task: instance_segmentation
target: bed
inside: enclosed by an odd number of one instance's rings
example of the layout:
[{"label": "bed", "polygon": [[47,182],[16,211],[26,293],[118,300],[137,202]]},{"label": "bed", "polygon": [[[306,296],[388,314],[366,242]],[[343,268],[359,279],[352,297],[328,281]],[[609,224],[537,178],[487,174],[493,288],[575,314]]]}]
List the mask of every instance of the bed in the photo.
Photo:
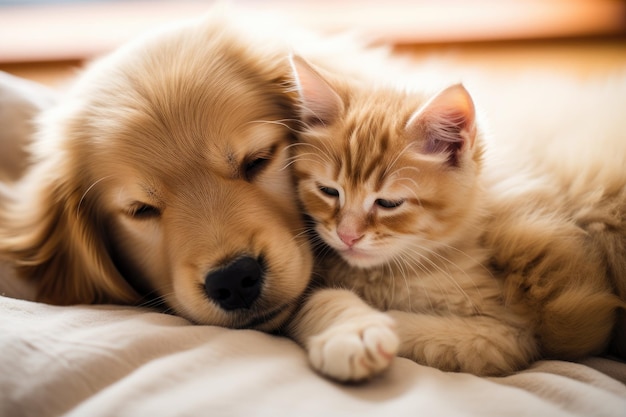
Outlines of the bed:
[{"label": "bed", "polygon": [[[291,340],[254,331],[194,325],[182,318],[143,308],[108,305],[60,307],[29,301],[29,289],[13,281],[10,269],[0,267],[0,417],[32,416],[38,417],[55,416],[273,416],[460,416],[479,417],[528,416],[593,416],[626,417],[626,363],[608,358],[594,357],[575,363],[551,360],[537,362],[528,369],[506,377],[482,378],[467,374],[447,373],[400,358],[395,359],[389,371],[366,383],[344,385],[327,380],[310,369],[304,351]],[[3,75],[0,80],[0,142],[5,141],[10,127],[37,111],[42,93],[37,86]],[[19,108],[25,111],[17,113],[7,110]]]},{"label": "bed", "polygon": [[60,307],[0,296],[0,416],[199,416],[320,416],[343,415],[378,416],[622,416],[626,415],[626,364],[604,358],[590,358],[580,363],[541,361],[524,371],[503,378],[481,378],[466,374],[445,373],[398,357],[387,374],[365,383],[352,385],[334,383],[314,373],[308,366],[304,351],[291,340],[255,331],[193,325],[185,319],[140,308],[107,305]]}]

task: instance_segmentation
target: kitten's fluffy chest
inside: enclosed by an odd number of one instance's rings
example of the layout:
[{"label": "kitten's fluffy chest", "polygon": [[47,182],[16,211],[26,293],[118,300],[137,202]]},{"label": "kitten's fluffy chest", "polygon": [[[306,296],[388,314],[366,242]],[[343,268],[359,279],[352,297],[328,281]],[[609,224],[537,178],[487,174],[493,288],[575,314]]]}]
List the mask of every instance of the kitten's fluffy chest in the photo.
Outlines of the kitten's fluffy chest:
[{"label": "kitten's fluffy chest", "polygon": [[325,260],[326,270],[322,274],[328,285],[352,289],[363,297],[368,303],[382,310],[399,310],[417,313],[435,312],[441,314],[449,313],[468,316],[489,311],[491,305],[501,303],[501,290],[500,285],[481,264],[485,262],[487,257],[484,250],[476,248],[469,248],[464,251],[450,250],[432,254],[419,260],[408,260],[403,264],[392,264],[364,269],[350,266],[338,257],[330,257]]}]

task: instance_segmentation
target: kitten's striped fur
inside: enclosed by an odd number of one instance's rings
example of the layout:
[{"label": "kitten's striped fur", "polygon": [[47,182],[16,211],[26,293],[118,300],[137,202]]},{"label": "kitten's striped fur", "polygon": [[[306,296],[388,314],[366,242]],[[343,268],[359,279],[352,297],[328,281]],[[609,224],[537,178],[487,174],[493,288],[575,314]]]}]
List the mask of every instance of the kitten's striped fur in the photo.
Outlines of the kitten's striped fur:
[{"label": "kitten's striped fur", "polygon": [[[319,254],[318,276],[328,285],[352,289],[377,308],[387,311],[396,319],[401,340],[400,355],[446,370],[465,371],[483,375],[505,374],[520,369],[542,356],[569,359],[605,352],[622,302],[615,294],[611,281],[624,280],[626,191],[626,180],[601,201],[614,207],[611,218],[598,218],[593,228],[575,217],[589,211],[588,205],[577,210],[557,192],[525,183],[504,193],[498,188],[503,186],[485,161],[485,146],[476,118],[472,99],[464,87],[456,84],[432,98],[389,88],[376,88],[314,68],[297,56],[291,60],[302,101],[303,128],[294,158],[300,198],[314,224]],[[608,273],[605,259],[609,254],[602,244],[622,252],[612,253],[614,270]],[[610,229],[610,236],[600,235]]]}]

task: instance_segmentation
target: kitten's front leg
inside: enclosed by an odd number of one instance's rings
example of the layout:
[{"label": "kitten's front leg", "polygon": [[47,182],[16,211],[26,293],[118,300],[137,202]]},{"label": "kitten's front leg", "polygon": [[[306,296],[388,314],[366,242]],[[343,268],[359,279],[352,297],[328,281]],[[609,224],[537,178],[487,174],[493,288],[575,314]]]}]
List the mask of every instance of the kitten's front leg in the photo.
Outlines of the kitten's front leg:
[{"label": "kitten's front leg", "polygon": [[495,318],[487,316],[477,316],[467,317],[451,315],[445,316],[419,314],[400,311],[388,311],[389,315],[395,319],[400,340],[399,356],[408,358],[422,364],[448,371],[468,372],[478,375],[505,375],[526,367],[533,360],[537,357],[537,345],[530,326],[514,326]]},{"label": "kitten's front leg", "polygon": [[289,324],[287,334],[306,348],[311,365],[314,369],[324,375],[340,381],[357,381],[369,378],[382,372],[389,367],[396,354],[399,344],[399,340],[396,334],[394,321],[387,315],[370,307],[351,291],[336,289],[320,289],[311,294]]}]

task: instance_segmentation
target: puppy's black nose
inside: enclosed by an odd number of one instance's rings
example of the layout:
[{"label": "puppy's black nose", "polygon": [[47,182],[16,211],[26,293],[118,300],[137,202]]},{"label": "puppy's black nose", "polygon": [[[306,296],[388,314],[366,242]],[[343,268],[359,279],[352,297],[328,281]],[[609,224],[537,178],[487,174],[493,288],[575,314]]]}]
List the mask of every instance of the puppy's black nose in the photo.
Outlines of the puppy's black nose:
[{"label": "puppy's black nose", "polygon": [[205,291],[209,298],[214,301],[222,308],[226,310],[232,310],[250,307],[260,294],[263,278],[264,269],[259,260],[248,256],[238,258],[222,268],[209,273],[205,279]]}]

